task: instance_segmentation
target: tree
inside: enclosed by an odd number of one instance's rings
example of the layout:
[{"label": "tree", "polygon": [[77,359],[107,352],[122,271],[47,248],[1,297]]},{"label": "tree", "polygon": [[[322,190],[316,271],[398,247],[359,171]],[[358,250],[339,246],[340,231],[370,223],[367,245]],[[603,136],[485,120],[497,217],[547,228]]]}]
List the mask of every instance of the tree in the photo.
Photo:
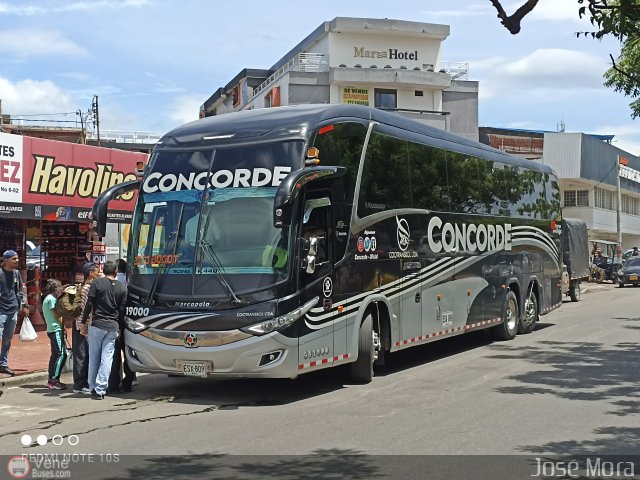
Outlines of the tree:
[{"label": "tree", "polygon": [[[640,117],[640,74],[635,72],[640,72],[640,0],[577,0],[578,14],[579,18],[588,17],[595,30],[584,32],[575,32],[578,37],[582,36],[600,39],[606,36],[613,36],[621,42],[621,52],[617,60],[611,55],[612,67],[604,74],[606,86],[624,94],[632,99],[630,105],[632,118]],[[522,19],[535,8],[539,0],[528,0],[510,16],[506,13],[499,0],[489,0],[498,12],[498,17],[509,32],[515,35],[521,30]]]}]

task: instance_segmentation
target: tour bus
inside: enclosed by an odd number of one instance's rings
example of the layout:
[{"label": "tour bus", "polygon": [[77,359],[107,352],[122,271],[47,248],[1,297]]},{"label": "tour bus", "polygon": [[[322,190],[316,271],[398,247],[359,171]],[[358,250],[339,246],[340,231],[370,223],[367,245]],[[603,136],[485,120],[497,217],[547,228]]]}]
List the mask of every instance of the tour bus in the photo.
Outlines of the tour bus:
[{"label": "tour bus", "polygon": [[302,105],[249,110],[201,119],[172,130],[160,139],[139,179],[114,186],[97,199],[93,212],[99,234],[104,232],[109,200],[133,189],[138,193],[128,248],[128,298],[126,310],[125,352],[132,371],[214,377],[294,378],[302,374],[344,364],[352,383],[371,382],[374,365],[382,365],[389,353],[486,328],[500,341],[533,331],[539,317],[561,305],[560,191],[555,173],[545,164],[513,157],[492,148],[390,112],[354,105]]}]

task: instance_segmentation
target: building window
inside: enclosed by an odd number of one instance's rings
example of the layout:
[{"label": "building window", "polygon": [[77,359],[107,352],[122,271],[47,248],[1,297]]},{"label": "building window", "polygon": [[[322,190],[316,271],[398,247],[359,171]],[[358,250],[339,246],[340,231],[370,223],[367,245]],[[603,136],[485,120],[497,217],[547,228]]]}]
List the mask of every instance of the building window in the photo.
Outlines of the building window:
[{"label": "building window", "polygon": [[640,199],[633,197],[629,195],[624,195],[623,193],[622,198],[622,212],[627,214],[634,215],[640,215]]},{"label": "building window", "polygon": [[280,95],[280,87],[276,86],[271,89],[264,97],[264,104],[265,108],[276,107],[281,106]]},{"label": "building window", "polygon": [[609,210],[615,210],[614,193],[615,192],[595,187],[594,189],[595,199],[595,207],[604,209]]},{"label": "building window", "polygon": [[241,85],[236,85],[232,90],[232,105],[235,107],[239,105],[241,101],[240,86]]},{"label": "building window", "polygon": [[374,98],[374,107],[382,109],[397,109],[397,90],[381,89],[375,89]]},{"label": "building window", "polygon": [[588,190],[564,190],[564,206],[567,207],[585,206],[589,206],[589,194]]}]

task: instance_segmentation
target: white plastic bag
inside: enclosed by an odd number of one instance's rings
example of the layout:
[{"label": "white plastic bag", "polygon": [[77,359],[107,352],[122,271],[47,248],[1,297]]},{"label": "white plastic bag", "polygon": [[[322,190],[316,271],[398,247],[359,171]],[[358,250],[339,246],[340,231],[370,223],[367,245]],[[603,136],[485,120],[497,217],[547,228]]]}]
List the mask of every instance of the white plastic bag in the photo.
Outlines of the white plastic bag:
[{"label": "white plastic bag", "polygon": [[62,369],[62,373],[72,372],[73,370],[73,353],[72,349],[69,345],[65,338],[65,344],[66,358]]},{"label": "white plastic bag", "polygon": [[37,334],[29,318],[30,317],[24,317],[20,331],[19,337],[21,341],[32,341],[37,338]]}]

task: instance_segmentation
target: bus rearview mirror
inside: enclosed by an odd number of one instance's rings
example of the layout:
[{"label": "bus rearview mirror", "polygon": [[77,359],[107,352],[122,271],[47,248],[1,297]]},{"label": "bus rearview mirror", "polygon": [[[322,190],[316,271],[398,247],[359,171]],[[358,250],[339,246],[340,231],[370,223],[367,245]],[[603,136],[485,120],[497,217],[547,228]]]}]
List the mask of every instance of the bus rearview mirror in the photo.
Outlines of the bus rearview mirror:
[{"label": "bus rearview mirror", "polygon": [[318,249],[318,238],[316,237],[312,237],[307,240],[309,240],[308,247],[308,254],[315,257],[317,255]]},{"label": "bus rearview mirror", "polygon": [[306,257],[306,261],[305,272],[308,274],[312,274],[315,272],[316,264],[316,259],[315,255],[309,255]]},{"label": "bus rearview mirror", "polygon": [[129,191],[136,190],[140,187],[141,181],[139,180],[131,180],[112,186],[100,194],[95,201],[92,210],[92,217],[95,224],[95,231],[100,237],[104,237],[106,233],[106,229],[108,205],[111,200]]}]

